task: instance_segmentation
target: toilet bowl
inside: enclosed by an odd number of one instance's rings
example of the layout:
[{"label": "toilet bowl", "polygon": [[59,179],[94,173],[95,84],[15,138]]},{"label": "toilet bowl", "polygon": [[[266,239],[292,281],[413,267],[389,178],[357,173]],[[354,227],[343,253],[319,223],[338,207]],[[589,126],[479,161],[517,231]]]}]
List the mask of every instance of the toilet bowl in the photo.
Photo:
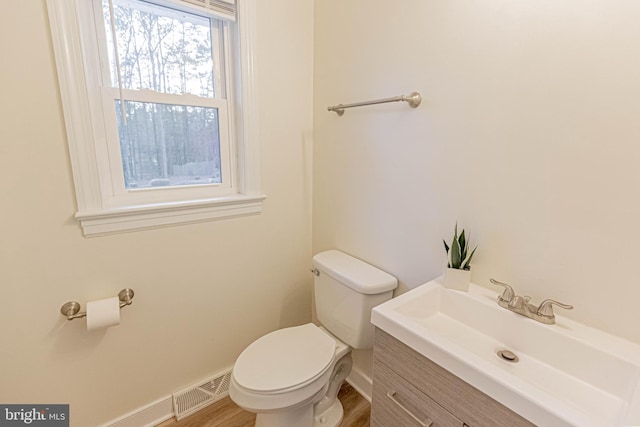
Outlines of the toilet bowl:
[{"label": "toilet bowl", "polygon": [[362,261],[334,249],[317,254],[313,259],[314,271],[314,290],[316,310],[321,327],[311,323],[277,330],[261,337],[248,346],[238,357],[233,369],[229,390],[231,399],[239,406],[256,414],[256,427],[337,427],[343,419],[343,408],[337,397],[338,391],[352,368],[351,349],[372,348],[374,329],[370,322],[371,308],[390,299],[398,283],[394,277]]},{"label": "toilet bowl", "polygon": [[309,426],[337,426],[341,422],[343,414],[342,405],[336,397],[342,383],[351,369],[351,348],[333,336],[323,328],[309,323],[304,325],[277,330],[262,337],[253,343],[243,351],[236,361],[231,379],[230,396],[240,407],[257,414],[256,427]]}]

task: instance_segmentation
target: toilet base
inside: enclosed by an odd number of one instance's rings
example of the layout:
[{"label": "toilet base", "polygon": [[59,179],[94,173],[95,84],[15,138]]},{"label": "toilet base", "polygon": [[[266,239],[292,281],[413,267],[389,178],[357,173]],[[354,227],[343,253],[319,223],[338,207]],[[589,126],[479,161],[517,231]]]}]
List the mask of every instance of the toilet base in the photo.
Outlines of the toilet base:
[{"label": "toilet base", "polygon": [[291,426],[338,427],[342,421],[344,416],[343,406],[339,400],[336,398],[332,405],[322,413],[314,416],[314,405],[305,405],[295,409],[283,412],[267,413],[259,413],[256,418],[256,422],[255,427],[278,427]]},{"label": "toilet base", "polygon": [[343,407],[340,401],[336,399],[332,406],[323,413],[318,415],[314,417],[314,422],[313,427],[335,427],[339,426],[343,419],[344,413]]},{"label": "toilet base", "polygon": [[268,413],[259,413],[257,414],[255,427],[272,427],[295,426],[307,426],[311,425],[313,418],[313,405],[305,405],[295,409],[282,412]]},{"label": "toilet base", "polygon": [[315,414],[313,427],[335,427],[339,426],[343,418],[344,411],[341,403],[337,396],[341,387],[352,368],[352,360],[351,353],[348,352],[339,359],[334,368],[325,396],[315,405],[314,412]]}]

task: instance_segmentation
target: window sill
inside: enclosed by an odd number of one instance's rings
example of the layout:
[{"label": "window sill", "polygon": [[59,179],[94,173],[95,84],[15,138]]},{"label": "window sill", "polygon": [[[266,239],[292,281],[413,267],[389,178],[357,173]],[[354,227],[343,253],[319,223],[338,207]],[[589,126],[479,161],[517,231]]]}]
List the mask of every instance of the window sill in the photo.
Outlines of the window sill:
[{"label": "window sill", "polygon": [[242,216],[260,214],[265,195],[254,195],[250,196],[238,195],[236,196],[174,203],[143,205],[94,211],[78,211],[75,216],[80,222],[85,236],[91,237],[163,227],[174,225],[193,223]]}]

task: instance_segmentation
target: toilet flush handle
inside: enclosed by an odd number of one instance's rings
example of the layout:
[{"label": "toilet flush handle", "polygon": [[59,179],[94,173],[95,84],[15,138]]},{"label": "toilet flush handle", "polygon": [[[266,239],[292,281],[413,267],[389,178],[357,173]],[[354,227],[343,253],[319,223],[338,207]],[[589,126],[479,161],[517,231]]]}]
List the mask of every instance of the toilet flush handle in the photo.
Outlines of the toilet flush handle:
[{"label": "toilet flush handle", "polygon": [[311,271],[309,272],[312,272],[315,276],[319,276],[320,275],[320,271],[318,269],[314,268],[313,268],[309,270]]}]

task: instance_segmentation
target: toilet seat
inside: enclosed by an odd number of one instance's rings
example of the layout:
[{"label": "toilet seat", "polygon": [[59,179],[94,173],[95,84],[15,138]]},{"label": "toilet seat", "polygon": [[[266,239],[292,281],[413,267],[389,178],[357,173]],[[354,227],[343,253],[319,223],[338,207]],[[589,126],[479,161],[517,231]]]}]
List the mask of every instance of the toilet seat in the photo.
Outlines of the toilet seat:
[{"label": "toilet seat", "polygon": [[276,394],[296,390],[306,386],[325,374],[332,365],[336,352],[336,341],[314,324],[309,323],[304,325],[282,329],[270,333],[260,338],[247,347],[239,356],[234,366],[233,375],[235,382],[247,391],[259,394]]}]

